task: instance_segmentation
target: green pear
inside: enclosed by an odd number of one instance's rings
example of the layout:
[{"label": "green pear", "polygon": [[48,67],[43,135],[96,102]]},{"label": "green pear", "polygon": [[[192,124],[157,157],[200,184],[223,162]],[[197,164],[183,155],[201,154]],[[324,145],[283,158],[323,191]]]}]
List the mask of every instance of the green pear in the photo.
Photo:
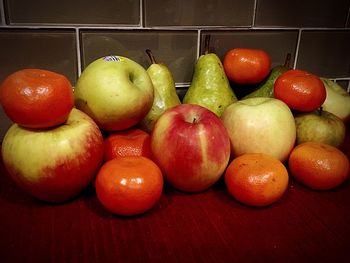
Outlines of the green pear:
[{"label": "green pear", "polygon": [[161,114],[166,110],[174,106],[181,104],[181,102],[176,91],[175,83],[171,72],[167,66],[162,63],[158,63],[152,53],[148,48],[146,51],[152,63],[147,70],[147,72],[151,79],[153,84],[154,90],[154,97],[153,104],[150,110],[146,116],[141,120],[140,124],[140,128],[147,132],[151,132],[153,129],[155,123]]},{"label": "green pear", "polygon": [[280,65],[273,67],[268,77],[264,82],[259,85],[257,89],[242,98],[243,99],[255,97],[268,97],[273,98],[274,96],[274,84],[276,79],[283,73],[290,69],[290,62],[291,54],[289,53],[288,52],[284,65]]},{"label": "green pear", "polygon": [[207,35],[205,43],[205,54],[201,55],[198,59],[195,66],[191,84],[184,97],[183,103],[190,104],[197,104],[210,110],[220,117],[227,106],[237,101],[237,98],[230,86],[229,82],[227,78],[222,64],[219,58],[216,54],[208,52],[209,48],[209,35]]}]

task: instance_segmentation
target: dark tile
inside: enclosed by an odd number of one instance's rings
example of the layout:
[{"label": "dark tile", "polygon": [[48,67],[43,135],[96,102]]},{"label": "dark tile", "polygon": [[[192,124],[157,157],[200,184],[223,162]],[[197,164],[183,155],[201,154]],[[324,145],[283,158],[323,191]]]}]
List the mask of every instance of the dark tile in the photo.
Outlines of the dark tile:
[{"label": "dark tile", "polygon": [[15,0],[6,0],[10,24],[95,24],[109,24],[132,25],[139,25],[140,21],[140,1],[132,0],[106,0],[102,1],[90,0],[77,0],[73,1],[69,0],[52,1],[42,0],[31,1]]},{"label": "dark tile", "polygon": [[55,71],[68,77],[73,84],[76,80],[77,74],[75,30],[47,30],[5,29],[0,29],[0,82],[8,75],[13,72],[23,68],[40,68]]},{"label": "dark tile", "polygon": [[159,30],[105,30],[101,31],[91,30],[81,30],[81,36],[82,58],[82,67],[84,68],[93,61],[101,57],[108,55],[118,55],[127,57],[139,63],[147,69],[150,63],[145,50],[150,48],[158,60],[166,64],[169,68],[174,76],[175,82],[180,83],[189,82],[192,76],[193,66],[196,59],[197,45],[197,31]]},{"label": "dark tile", "polygon": [[316,0],[300,0],[286,1],[264,0],[258,0],[256,13],[255,26],[276,26],[299,27],[345,27],[349,6],[349,0],[326,0],[322,1]]},{"label": "dark tile", "polygon": [[148,26],[211,26],[251,26],[253,14],[254,4],[254,0],[219,1],[209,0],[187,0],[185,3],[180,0],[144,0],[144,11],[145,25]]},{"label": "dark tile", "polygon": [[2,21],[3,19],[3,14],[2,16],[3,11],[3,7],[0,1],[0,25],[3,25]]},{"label": "dark tile", "polygon": [[299,51],[297,65],[298,68],[312,72],[321,76],[334,78],[341,77],[350,77],[350,30],[340,30],[332,31],[328,30],[310,31],[306,30],[302,31]]},{"label": "dark tile", "polygon": [[338,84],[346,90],[348,89],[350,81],[348,80],[337,80],[336,83]]},{"label": "dark tile", "polygon": [[7,131],[13,123],[12,122],[6,115],[1,106],[0,108],[0,143],[2,142],[5,135]]},{"label": "dark tile", "polygon": [[272,62],[272,66],[283,64],[286,57],[287,53],[291,53],[291,67],[293,64],[298,35],[298,30],[224,30],[221,31],[202,31],[201,42],[201,53],[204,53],[204,40],[206,35],[210,33],[210,48],[211,52],[215,52],[222,60],[227,51],[233,48],[252,48],[263,49],[270,55]]}]

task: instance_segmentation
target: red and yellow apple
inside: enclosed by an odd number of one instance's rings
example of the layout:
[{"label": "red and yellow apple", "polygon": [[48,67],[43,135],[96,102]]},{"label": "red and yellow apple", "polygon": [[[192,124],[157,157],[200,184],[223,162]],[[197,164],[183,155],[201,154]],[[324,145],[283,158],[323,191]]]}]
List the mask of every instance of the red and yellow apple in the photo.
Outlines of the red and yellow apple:
[{"label": "red and yellow apple", "polygon": [[76,107],[89,115],[98,125],[101,129],[109,131],[123,130],[133,126],[143,119],[152,107],[154,96],[153,84],[147,72],[141,65],[130,59],[120,56],[107,56],[94,61],[86,67],[77,81],[74,92],[75,104]]},{"label": "red and yellow apple", "polygon": [[223,173],[229,161],[230,155],[230,142],[227,132],[220,119],[212,112],[202,106],[191,104],[181,104],[170,109],[164,112],[157,121],[154,127],[151,137],[151,147],[154,161],[158,164],[168,182],[174,187],[182,191],[189,192],[196,192],[205,190],[217,182]]},{"label": "red and yellow apple", "polygon": [[103,155],[103,140],[102,135],[98,127],[92,119],[84,113],[77,109],[73,108],[68,117],[67,121],[62,125],[47,129],[28,129],[15,124],[10,127],[3,140],[2,147],[2,155],[4,164],[9,174],[16,183],[27,192],[33,196],[41,200],[51,202],[61,202],[69,200],[78,194],[91,182],[100,166]]},{"label": "red and yellow apple", "polygon": [[290,153],[294,146],[296,137],[296,128],[294,118],[292,113],[288,106],[283,101],[273,98],[266,98],[258,97],[241,100],[232,104],[226,108],[221,117],[222,121],[228,132],[231,144],[231,153],[234,158],[246,153],[264,153],[273,156],[283,162],[286,161]]}]

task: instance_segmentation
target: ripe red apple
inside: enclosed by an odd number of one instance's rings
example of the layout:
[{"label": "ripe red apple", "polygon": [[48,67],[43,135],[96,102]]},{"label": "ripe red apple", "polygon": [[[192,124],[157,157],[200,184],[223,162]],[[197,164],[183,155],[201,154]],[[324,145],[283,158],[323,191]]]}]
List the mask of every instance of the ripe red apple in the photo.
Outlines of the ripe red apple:
[{"label": "ripe red apple", "polygon": [[5,135],[2,145],[2,154],[4,164],[8,172],[15,182],[27,192],[39,199],[50,202],[61,202],[70,199],[78,194],[90,183],[100,166],[103,155],[103,140],[102,135],[99,129],[92,119],[84,113],[77,109],[73,108],[65,124],[48,129],[27,129],[15,124],[12,125]]},{"label": "ripe red apple", "polygon": [[202,106],[191,104],[181,104],[166,111],[162,114],[156,123],[151,136],[151,147],[154,161],[159,165],[165,177],[171,185],[180,190],[188,192],[196,192],[204,190],[213,185],[222,175],[228,163],[230,155],[230,142],[227,132],[220,119],[212,112]]}]

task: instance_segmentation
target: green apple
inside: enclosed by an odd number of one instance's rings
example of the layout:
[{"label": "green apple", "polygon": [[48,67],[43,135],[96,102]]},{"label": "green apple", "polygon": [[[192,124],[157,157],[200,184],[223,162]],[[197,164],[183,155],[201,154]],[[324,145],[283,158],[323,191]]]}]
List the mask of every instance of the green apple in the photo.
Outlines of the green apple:
[{"label": "green apple", "polygon": [[295,118],[297,133],[297,144],[309,141],[313,141],[332,145],[339,148],[343,144],[345,137],[345,126],[342,120],[334,114],[323,110],[322,108],[313,112],[303,113],[296,115]]},{"label": "green apple", "polygon": [[77,82],[74,91],[75,103],[76,107],[89,115],[98,125],[102,130],[113,131],[126,129],[136,124],[145,117],[152,105],[154,96],[152,81],[144,68],[133,60],[120,56],[107,56],[96,60],[89,64],[82,73]]},{"label": "green apple", "polygon": [[325,78],[321,78],[325,86],[327,94],[326,99],[322,106],[324,110],[333,113],[345,122],[349,121],[350,119],[350,94],[343,88],[335,82],[331,80]]},{"label": "green apple", "polygon": [[255,97],[241,100],[232,104],[226,108],[221,117],[225,127],[228,131],[231,143],[231,152],[234,158],[246,153],[264,153],[273,156],[283,162],[285,162],[294,146],[296,137],[296,128],[293,114],[287,105],[279,99],[271,98]]}]

